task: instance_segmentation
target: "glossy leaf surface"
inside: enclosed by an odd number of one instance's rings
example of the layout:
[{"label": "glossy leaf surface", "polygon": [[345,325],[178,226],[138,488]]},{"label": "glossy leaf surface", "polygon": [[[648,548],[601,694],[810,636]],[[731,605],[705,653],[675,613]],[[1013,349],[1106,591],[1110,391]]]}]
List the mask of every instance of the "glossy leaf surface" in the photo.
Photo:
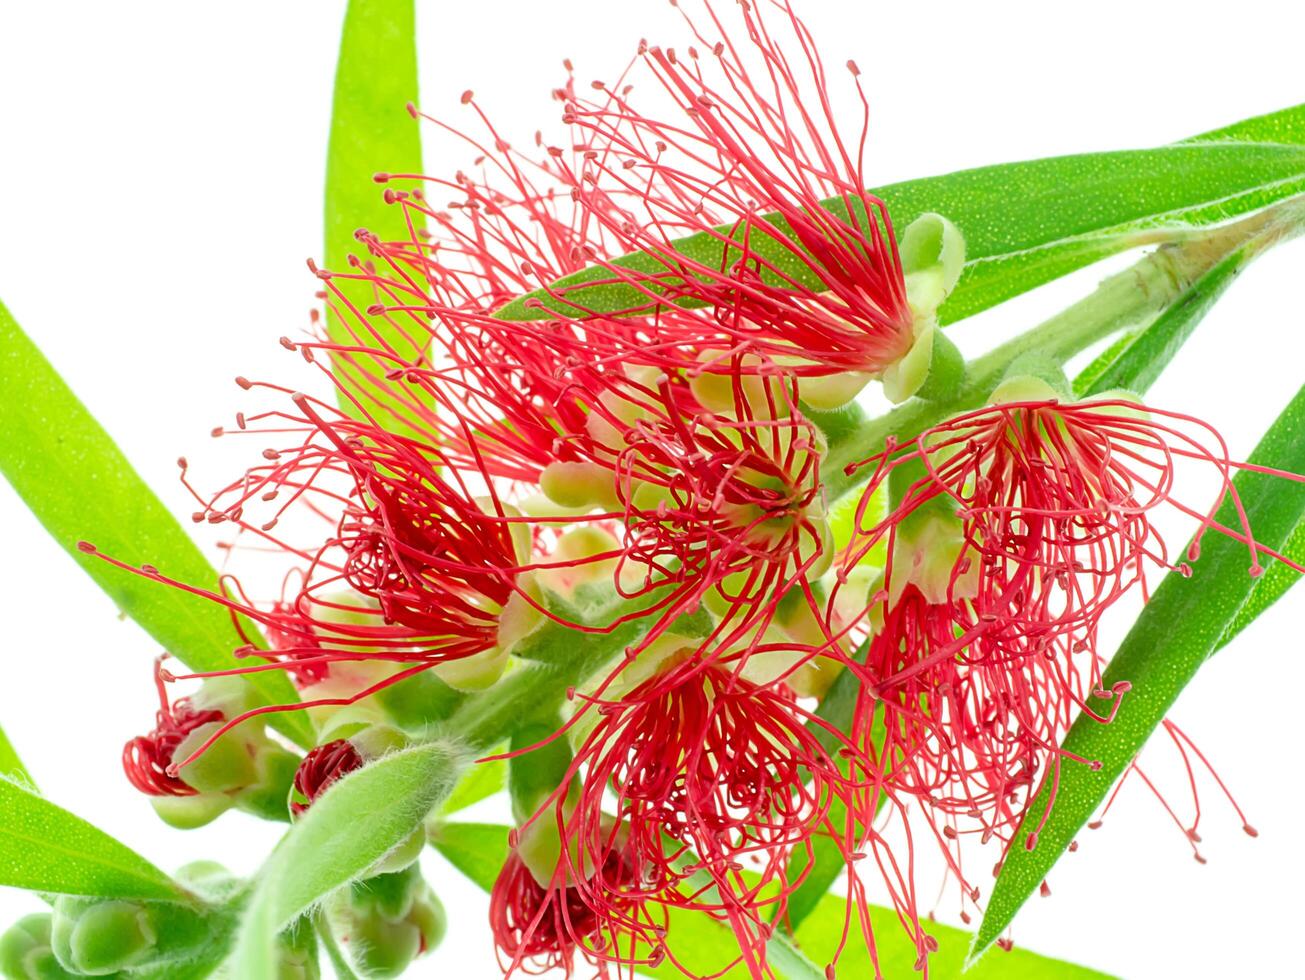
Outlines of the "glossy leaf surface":
[{"label": "glossy leaf surface", "polygon": [[[326,269],[348,273],[351,253],[366,261],[366,251],[354,234],[364,228],[383,241],[406,240],[422,225],[419,214],[410,229],[403,207],[384,203],[384,188],[373,179],[378,172],[421,174],[422,164],[419,124],[406,107],[419,98],[414,0],[352,0],[347,7],[337,65],[327,160],[324,220]],[[414,356],[413,344],[380,316],[370,320],[381,336],[361,338],[371,346],[379,339],[403,356]],[[359,371],[365,371],[373,381],[384,372],[372,365],[341,372],[348,388],[370,408],[373,387]],[[361,311],[377,300],[370,286],[354,283],[341,283],[347,297]],[[359,343],[339,317],[328,310],[328,330],[333,340],[346,345]],[[391,400],[387,407],[403,412],[402,404]],[[339,400],[348,409],[352,405],[344,393]]]},{"label": "glossy leaf surface", "polygon": [[117,840],[78,817],[52,803],[9,778],[0,776],[0,884],[36,891],[115,898],[154,899],[178,899],[183,894],[169,876]]}]

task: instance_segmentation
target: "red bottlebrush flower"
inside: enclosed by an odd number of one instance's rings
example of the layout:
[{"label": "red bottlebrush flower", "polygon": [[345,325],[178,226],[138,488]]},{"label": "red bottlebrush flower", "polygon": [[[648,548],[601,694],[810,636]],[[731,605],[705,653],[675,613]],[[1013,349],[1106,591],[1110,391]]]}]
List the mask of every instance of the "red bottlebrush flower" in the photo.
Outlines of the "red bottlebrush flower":
[{"label": "red bottlebrush flower", "polygon": [[[880,752],[880,765],[893,788],[928,800],[933,811],[981,821],[983,833],[1009,841],[1033,792],[1061,760],[1060,740],[1080,711],[1108,723],[1126,688],[1115,689],[1110,715],[1101,716],[1090,696],[1099,693],[1104,664],[1095,647],[1102,614],[1131,588],[1147,589],[1147,570],[1188,567],[1171,555],[1154,521],[1164,507],[1200,522],[1185,560],[1196,560],[1202,534],[1211,529],[1247,543],[1253,574],[1259,574],[1259,555],[1281,556],[1256,544],[1249,526],[1226,527],[1214,519],[1225,498],[1242,514],[1231,479],[1236,467],[1215,431],[1188,416],[1145,408],[1125,399],[1107,399],[1073,405],[1051,400],[1006,403],[964,414],[870,460],[879,467],[864,501],[894,469],[908,475],[893,512],[870,529],[845,559],[849,568],[874,544],[887,538],[891,552],[884,626],[872,640],[865,675],[873,697],[864,698],[858,728],[866,753]],[[1195,509],[1176,496],[1188,462],[1212,468],[1221,485],[1209,509]],[[883,745],[870,746],[871,721],[884,723]],[[938,522],[921,532],[920,521]]]},{"label": "red bottlebrush flower", "polygon": [[[1212,529],[1246,543],[1251,558],[1250,575],[1260,574],[1259,555],[1282,557],[1256,543],[1243,515],[1240,528],[1216,523],[1216,509],[1228,498],[1242,514],[1231,479],[1237,467],[1214,429],[1188,416],[1146,408],[1123,398],[1071,404],[1051,400],[1004,403],[967,413],[932,428],[903,447],[893,447],[865,462],[879,466],[864,499],[876,490],[892,470],[907,465],[922,468],[891,515],[870,529],[846,562],[849,567],[879,541],[896,538],[905,520],[941,502],[958,523],[959,548],[948,556],[956,573],[943,590],[972,610],[973,625],[935,657],[939,660],[973,644],[1026,643],[1034,652],[1071,635],[1079,648],[1091,648],[1102,612],[1134,586],[1145,589],[1147,568],[1185,569],[1185,562],[1173,558],[1155,524],[1156,512],[1166,508],[1200,522],[1186,560],[1196,560],[1202,535]],[[1209,466],[1222,484],[1212,505],[1203,511],[1184,503],[1177,494],[1181,466],[1188,461]]]},{"label": "red bottlebrush flower", "polygon": [[[598,712],[594,727],[576,753],[571,775],[584,775],[579,800],[560,799],[554,804],[567,862],[581,883],[576,886],[591,907],[601,908],[615,899],[705,910],[731,924],[740,944],[740,961],[756,976],[766,976],[764,945],[769,935],[769,912],[782,910],[789,890],[799,882],[786,878],[790,852],[819,832],[840,832],[827,826],[830,807],[848,785],[820,737],[842,737],[804,712],[784,689],[760,686],[743,679],[733,668],[704,655],[676,656],[653,676],[616,701],[596,701],[585,709]],[[613,853],[624,854],[635,874],[609,875]],[[615,801],[615,818],[603,814],[603,802],[609,791]]]},{"label": "red bottlebrush flower", "polygon": [[[633,903],[609,898],[598,909],[590,903],[592,896],[567,882],[567,869],[563,867],[548,885],[541,885],[514,850],[509,855],[491,889],[489,919],[500,964],[506,976],[518,971],[539,976],[558,969],[571,978],[578,955],[602,977],[609,976],[608,963],[617,962],[649,964],[660,960],[660,940],[665,925],[653,921]],[[631,868],[617,851],[607,855],[606,875],[613,880],[628,879]]]},{"label": "red bottlebrush flower", "polygon": [[[848,63],[862,107],[861,130],[851,141],[841,136],[827,91],[827,73],[806,28],[785,2],[775,14],[797,57],[784,53],[760,4],[740,4],[744,40],[736,40],[711,5],[704,3],[708,27],[685,18],[697,43],[680,50],[640,44],[641,61],[675,109],[672,117],[639,108],[628,85],[595,84],[593,99],[563,89],[566,115],[586,151],[575,168],[557,159],[578,202],[625,250],[646,253],[638,261],[597,261],[613,280],[634,286],[645,299],[613,317],[591,317],[571,307],[598,345],[614,342],[642,361],[663,367],[712,370],[715,358],[746,352],[778,359],[797,374],[820,376],[845,372],[878,375],[905,355],[914,342],[913,318],[892,228],[882,201],[867,192],[863,165],[868,109],[855,65]],[[695,234],[722,245],[720,261],[698,262],[668,247],[669,241]]]},{"label": "red bottlebrush flower", "polygon": [[[446,466],[439,450],[296,394],[299,417],[277,412],[280,429],[302,432],[300,443],[263,452],[265,460],[204,504],[197,518],[232,523],[284,549],[307,568],[297,592],[267,612],[242,599],[222,597],[235,610],[269,627],[275,638],[273,655],[299,674],[335,661],[370,660],[429,665],[465,658],[493,647],[499,640],[499,623],[504,607],[522,592],[516,578],[528,566],[531,543],[530,523],[501,501],[483,478]],[[296,504],[333,522],[325,543],[303,549],[273,537],[272,530]],[[272,519],[256,523],[251,511],[267,504],[273,507]]]},{"label": "red bottlebrush flower", "polygon": [[364,759],[349,740],[339,739],[317,746],[306,755],[295,774],[293,782],[294,790],[303,799],[290,801],[291,814],[297,817],[303,814],[319,796],[337,780],[364,765]]},{"label": "red bottlebrush flower", "polygon": [[197,709],[187,697],[169,705],[160,661],[156,665],[156,679],[160,700],[160,708],[156,716],[156,727],[148,735],[135,737],[126,743],[123,752],[123,768],[128,779],[137,790],[150,796],[193,796],[198,792],[181,780],[176,773],[173,757],[177,749],[188,735],[203,725],[224,720],[222,711]]}]

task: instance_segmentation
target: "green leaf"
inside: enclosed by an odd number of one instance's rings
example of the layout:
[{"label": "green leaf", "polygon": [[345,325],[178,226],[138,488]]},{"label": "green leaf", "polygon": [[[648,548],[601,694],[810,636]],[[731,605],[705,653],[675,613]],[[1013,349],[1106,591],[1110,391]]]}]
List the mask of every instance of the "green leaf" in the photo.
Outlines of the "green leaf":
[{"label": "green leaf", "polygon": [[453,823],[439,823],[430,829],[430,842],[441,855],[470,880],[487,892],[491,891],[509,852],[508,840],[511,829],[507,825],[457,822]]},{"label": "green leaf", "polygon": [[413,833],[453,787],[462,760],[447,744],[437,742],[404,749],[383,757],[333,784],[287,833],[260,872],[240,928],[232,961],[233,975],[248,980],[276,980],[273,955],[275,935],[329,894],[364,875],[376,862]]},{"label": "green leaf", "polygon": [[[219,604],[117,568],[100,558],[78,551],[79,541],[91,541],[102,553],[129,564],[151,563],[171,578],[188,583],[215,586],[219,576],[181,526],[146,485],[103,428],[94,419],[4,307],[0,303],[0,372],[7,386],[0,404],[0,470],[47,530],[126,614],[147,631],[161,646],[195,671],[223,670],[239,665],[231,651],[243,644],[226,610]],[[262,672],[245,676],[259,700],[267,704],[295,704],[299,699],[288,679],[280,672]],[[312,727],[301,713],[284,713],[270,718],[280,731],[303,745],[312,745]]]},{"label": "green leaf", "polygon": [[[1301,573],[1281,561],[1268,564],[1262,576],[1256,580],[1249,598],[1226,629],[1216,648],[1216,652],[1224,647],[1250,623],[1286,593],[1288,589],[1302,579]],[[1297,524],[1281,553],[1296,564],[1305,565],[1305,521]]]},{"label": "green leaf", "polygon": [[[1120,339],[1079,375],[1074,382],[1075,393],[1081,397],[1121,388],[1143,394],[1157,378],[1208,311],[1259,251],[1259,242],[1249,242],[1227,256],[1193,284],[1153,323]],[[1280,598],[1302,577],[1295,569],[1281,562],[1272,562],[1253,584],[1250,596],[1220,639],[1215,651],[1224,647],[1250,623]],[[1282,550],[1285,556],[1298,564],[1305,564],[1305,524],[1299,524]],[[1298,136],[1305,143],[1305,124],[1303,120]]]},{"label": "green leaf", "polygon": [[[363,227],[384,241],[407,240],[412,233],[403,207],[384,203],[384,189],[372,179],[377,172],[416,174],[422,173],[421,141],[418,122],[405,107],[419,98],[414,0],[351,0],[346,11],[336,73],[326,171],[325,218],[325,263],[330,271],[349,272],[348,256],[363,251],[354,234]],[[382,379],[386,368],[362,361],[340,374],[354,394],[392,387]],[[378,317],[371,319],[381,341],[406,357],[420,353],[401,332]],[[338,281],[346,296],[361,310],[377,300],[370,287],[363,284]],[[328,310],[328,332],[336,343],[357,345],[357,341],[334,313]],[[396,399],[388,398],[385,405],[404,415],[408,412]],[[339,402],[348,411],[353,407],[343,392]],[[422,226],[419,213],[412,213],[416,229]],[[361,394],[363,405],[371,406],[369,394]],[[358,378],[359,371],[371,376]]]},{"label": "green leaf", "polygon": [[[841,841],[826,833],[813,837],[811,856],[800,850],[794,853],[790,876],[795,877],[811,865],[805,879],[791,894],[784,910],[783,925],[792,933],[815,910],[834,883],[848,871]],[[849,670],[843,670],[826,693],[817,710],[817,717],[842,732],[850,732],[861,685],[857,675]],[[838,740],[824,728],[814,724],[809,724],[826,751],[834,755],[846,775],[848,763],[840,757]],[[840,800],[831,805],[829,820],[832,827],[841,829],[849,818],[847,808]],[[880,711],[874,717],[875,734],[870,737],[879,745],[882,741],[884,729]],[[856,659],[863,663],[868,653],[868,642],[857,652]],[[880,806],[887,797],[881,793]]]},{"label": "green leaf", "polygon": [[179,900],[184,894],[165,873],[107,834],[19,784],[9,777],[0,777],[0,884],[36,891],[114,898]]},{"label": "green leaf", "polygon": [[[1007,854],[975,942],[974,955],[979,956],[1005,929],[1101,802],[1234,621],[1252,591],[1247,548],[1228,537],[1211,533],[1204,538],[1201,559],[1193,564],[1191,579],[1172,572],[1162,581],[1106,670],[1101,687],[1107,691],[1120,680],[1132,683],[1110,725],[1080,715],[1063,741],[1064,754],[1101,762],[1099,771],[1070,761],[1062,764],[1053,807],[1031,850],[1030,833],[1046,810],[1050,786],[1044,785],[1029,806],[1025,821]],[[1243,471],[1234,480],[1257,540],[1264,546],[1280,551],[1305,516],[1305,486],[1262,473]],[[1305,473],[1305,391],[1303,387],[1261,440],[1250,460],[1254,465]],[[1239,523],[1230,501],[1218,513],[1217,520],[1234,528]],[[1109,703],[1095,705],[1099,713],[1109,710]]]},{"label": "green leaf", "polygon": [[442,806],[441,814],[450,815],[467,808],[501,791],[506,787],[507,775],[507,761],[501,758],[486,762],[477,761],[470,766],[463,778]]},{"label": "green leaf", "polygon": [[[1108,975],[1092,969],[1049,958],[1023,949],[997,953],[963,973],[965,980],[1102,980]],[[905,935],[894,911],[872,905],[871,911],[880,970],[883,977],[893,980],[918,976],[915,971],[916,951]],[[837,947],[843,931],[845,904],[842,898],[828,895],[797,932],[798,942],[809,957],[818,963],[826,963]],[[938,942],[940,949],[929,957],[929,977],[933,980],[960,980],[972,934],[964,930],[931,922],[921,923]],[[854,921],[852,938],[839,960],[837,971],[839,977],[858,978],[876,976]]]},{"label": "green leaf", "polygon": [[34,781],[26,769],[14,748],[2,729],[0,729],[0,777],[9,777],[17,782],[29,785],[34,785]]},{"label": "green leaf", "polygon": [[1262,142],[1292,145],[1305,145],[1305,103],[1295,106],[1254,117],[1191,138],[1185,142],[1197,142],[1226,140],[1250,142]]},{"label": "green leaf", "polygon": [[[898,183],[871,190],[884,200],[895,225],[903,228],[925,211],[941,212],[965,234],[967,259],[962,279],[938,313],[942,324],[957,321],[1065,274],[1128,248],[1166,239],[1188,230],[1253,212],[1305,191],[1305,146],[1211,140],[1152,149],[1076,155],[997,165]],[[568,308],[569,302],[548,296],[550,291],[569,290],[570,313],[582,307],[613,313],[646,305],[646,297],[602,267],[592,267],[506,305],[497,315],[506,320],[538,319]],[[749,251],[772,263],[795,282],[815,287],[815,279],[777,238],[751,230]],[[714,268],[732,261],[719,238],[704,233],[677,240],[670,245],[681,256]],[[617,259],[613,264],[646,273],[666,268],[651,255],[637,254]],[[829,199],[823,205],[838,217],[847,218],[847,207],[841,199]]]}]

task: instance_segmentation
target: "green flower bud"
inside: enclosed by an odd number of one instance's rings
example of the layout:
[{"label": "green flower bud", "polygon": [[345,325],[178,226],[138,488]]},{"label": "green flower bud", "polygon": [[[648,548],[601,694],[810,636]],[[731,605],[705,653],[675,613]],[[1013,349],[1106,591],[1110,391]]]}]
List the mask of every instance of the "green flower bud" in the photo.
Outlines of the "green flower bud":
[{"label": "green flower bud", "polygon": [[181,797],[170,796],[152,797],[150,803],[159,818],[172,827],[185,830],[197,828],[206,825],[226,811],[234,804],[228,796],[200,794],[195,796]]},{"label": "green flower bud", "polygon": [[76,974],[69,973],[58,961],[51,948],[52,917],[48,914],[32,914],[21,919],[0,936],[0,974],[7,980],[72,980]]},{"label": "green flower bud", "polygon": [[175,880],[191,891],[213,904],[218,905],[228,903],[243,887],[242,881],[217,862],[201,860],[190,863],[181,867],[174,876]]},{"label": "green flower bud", "polygon": [[415,867],[426,846],[427,838],[424,826],[419,826],[407,837],[388,852],[368,870],[372,876],[396,873]]},{"label": "green flower bud", "polygon": [[62,897],[57,901],[52,925],[52,947],[59,962],[66,968],[82,975],[101,976],[143,963],[150,959],[159,937],[148,910],[144,905],[132,902]]},{"label": "green flower bud", "polygon": [[425,882],[417,866],[413,865],[404,871],[367,878],[354,884],[328,903],[327,918],[333,934],[345,945],[355,966],[367,978],[388,978],[400,976],[417,957],[436,948],[446,931],[446,918],[441,904]]},{"label": "green flower bud", "polygon": [[592,462],[555,461],[544,468],[540,476],[539,486],[544,495],[555,504],[568,509],[585,510],[595,507],[610,509],[615,508],[616,500],[613,474],[608,470]]},{"label": "green flower bud", "polygon": [[265,819],[274,821],[287,819],[286,800],[292,786],[295,773],[301,761],[298,755],[282,748],[269,740],[265,745],[261,746],[254,756],[255,775],[251,783],[233,797],[240,809]]},{"label": "green flower bud", "polygon": [[[171,966],[192,961],[218,944],[225,943],[236,921],[230,908],[207,908],[179,902],[140,902],[62,895],[55,902],[51,931],[51,946],[61,966],[80,975],[101,976],[124,970],[165,970]],[[216,875],[212,868],[196,871],[200,876]],[[211,876],[210,884],[217,889],[217,879]]]},{"label": "green flower bud", "polygon": [[1001,382],[989,397],[989,404],[996,405],[1018,402],[1031,402],[1053,400],[1073,402],[1072,386],[1059,363],[1032,352],[1015,359],[1007,369]]},{"label": "green flower bud", "polygon": [[278,935],[275,949],[276,963],[276,980],[320,980],[321,972],[318,963],[316,938],[312,927],[307,919],[301,918],[288,929]]}]

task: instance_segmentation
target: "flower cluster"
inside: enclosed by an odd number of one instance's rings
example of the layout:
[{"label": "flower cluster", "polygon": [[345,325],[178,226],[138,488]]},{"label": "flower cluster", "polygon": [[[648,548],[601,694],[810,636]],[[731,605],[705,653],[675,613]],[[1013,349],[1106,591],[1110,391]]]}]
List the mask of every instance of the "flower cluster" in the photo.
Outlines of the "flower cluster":
[{"label": "flower cluster", "polygon": [[[898,238],[884,203],[865,189],[865,106],[856,65],[848,63],[862,128],[853,141],[840,136],[826,68],[789,5],[758,0],[728,18],[707,5],[684,50],[644,44],[619,82],[557,88],[569,139],[519,152],[486,121],[473,174],[376,176],[413,233],[396,242],[359,232],[360,256],[345,271],[314,268],[330,318],[285,346],[321,374],[338,400],[240,378],[241,387],[273,402],[227,432],[264,443],[257,463],[213,495],[196,493],[195,521],[227,525],[289,559],[293,569],[274,602],[252,601],[234,580],[210,594],[245,632],[252,670],[284,669],[324,734],[293,777],[292,813],[379,751],[349,740],[368,725],[398,723],[377,700],[426,675],[452,700],[493,689],[513,661],[529,661],[557,635],[595,662],[571,692],[570,717],[539,743],[566,747],[546,786],[522,797],[510,856],[494,889],[490,911],[505,972],[589,964],[601,974],[676,957],[666,923],[672,909],[704,911],[734,930],[740,963],[753,977],[772,977],[766,946],[810,873],[817,844],[831,841],[848,865],[849,893],[872,950],[865,879],[878,877],[926,968],[934,943],[922,924],[910,857],[895,852],[883,824],[922,812],[965,895],[978,897],[955,844],[963,831],[1011,844],[1035,791],[1064,760],[1059,741],[1080,712],[1099,718],[1101,616],[1156,570],[1187,567],[1167,549],[1154,517],[1163,508],[1246,543],[1255,575],[1260,552],[1248,526],[1217,523],[1216,508],[1235,497],[1228,454],[1214,430],[1120,394],[1077,403],[1064,389],[1014,373],[985,404],[897,438],[856,466],[854,499],[831,500],[822,467],[853,397],[874,381],[893,402],[924,392],[949,353],[935,316],[964,266],[963,234],[940,215],[916,215]],[[237,725],[269,708],[165,701],[154,733],[127,745],[131,781],[147,793],[186,796],[205,791],[186,775]],[[1212,507],[1192,507],[1175,494],[1187,463],[1209,466],[1220,482]],[[848,712],[841,719],[816,706],[835,683]],[[532,766],[539,744],[512,752],[513,767]]]}]

